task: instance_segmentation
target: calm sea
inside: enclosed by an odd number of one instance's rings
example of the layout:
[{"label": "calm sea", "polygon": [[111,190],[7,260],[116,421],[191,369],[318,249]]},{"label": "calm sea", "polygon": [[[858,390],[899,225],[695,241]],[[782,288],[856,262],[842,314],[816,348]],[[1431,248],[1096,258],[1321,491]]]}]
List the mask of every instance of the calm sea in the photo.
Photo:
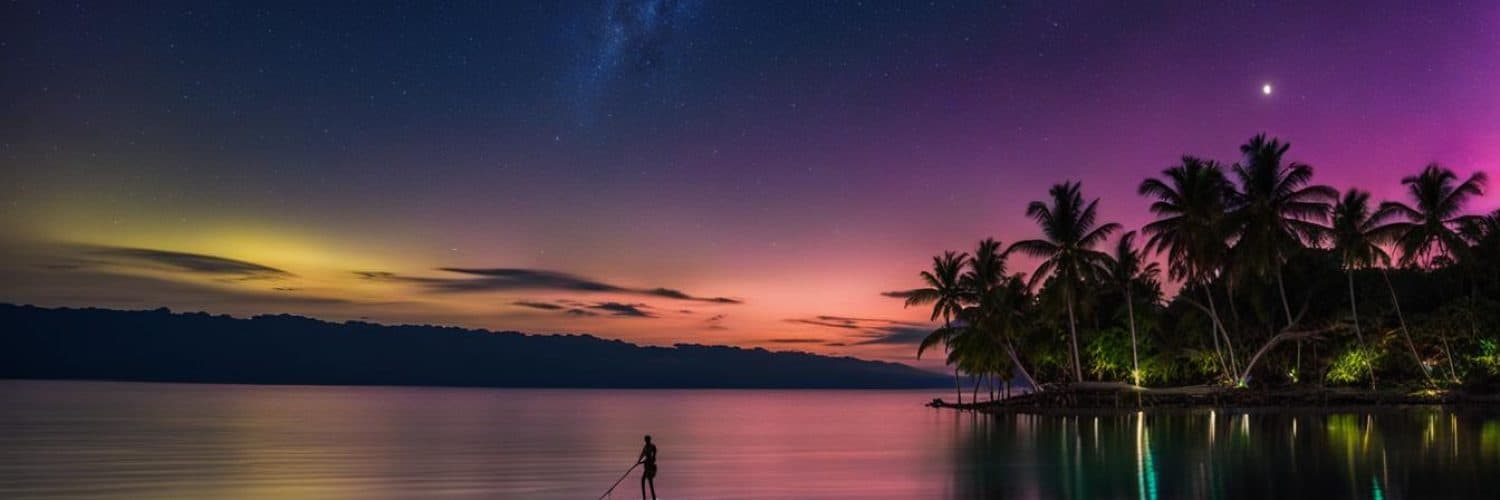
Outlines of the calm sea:
[{"label": "calm sea", "polygon": [[[660,449],[657,488],[660,498],[1492,498],[1500,488],[1500,415],[1426,408],[1374,412],[1212,412],[1084,417],[985,416],[930,409],[920,405],[942,391],[545,390],[201,385],[87,382],[0,381],[0,498],[300,499],[523,498],[596,499],[632,465],[644,435],[652,434]],[[638,469],[615,490],[612,499],[639,497]]]}]

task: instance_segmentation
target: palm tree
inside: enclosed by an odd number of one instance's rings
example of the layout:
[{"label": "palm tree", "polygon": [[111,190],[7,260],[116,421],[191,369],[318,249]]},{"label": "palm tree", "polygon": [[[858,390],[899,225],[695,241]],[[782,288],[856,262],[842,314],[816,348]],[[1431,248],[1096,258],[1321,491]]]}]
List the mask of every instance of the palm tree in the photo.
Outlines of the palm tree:
[{"label": "palm tree", "polygon": [[984,314],[989,313],[984,307],[984,299],[994,287],[998,287],[1005,273],[1006,265],[1000,242],[990,237],[979,242],[973,257],[968,262],[970,270],[964,273],[959,282],[966,293],[965,302],[973,305],[965,309],[964,316],[967,330],[961,335],[967,340],[962,346],[971,353],[966,354],[970,363],[976,366],[990,366],[998,363],[994,356],[1000,351],[996,337],[997,333],[985,325]]},{"label": "palm tree", "polygon": [[1154,280],[1160,273],[1159,264],[1152,262],[1144,262],[1141,252],[1135,248],[1134,242],[1137,232],[1131,231],[1124,233],[1117,242],[1114,254],[1107,261],[1105,267],[1105,277],[1108,283],[1123,290],[1127,310],[1131,340],[1133,370],[1131,371],[1134,385],[1140,386],[1140,371],[1138,357],[1136,320],[1134,308],[1133,291],[1138,283]]},{"label": "palm tree", "polygon": [[1251,258],[1250,268],[1263,276],[1275,274],[1287,323],[1293,322],[1281,274],[1281,266],[1290,253],[1320,242],[1325,228],[1317,223],[1327,219],[1330,203],[1338,197],[1337,191],[1327,186],[1310,184],[1314,172],[1311,166],[1297,162],[1285,162],[1283,158],[1291,145],[1259,134],[1240,147],[1246,163],[1233,166],[1239,189],[1229,191],[1238,240],[1236,246],[1241,255]]},{"label": "palm tree", "polygon": [[1001,286],[1006,275],[1006,256],[1002,250],[1002,244],[992,238],[986,238],[978,243],[973,257],[968,260],[969,271],[965,272],[960,278],[960,284],[963,290],[968,294],[965,298],[969,303],[977,302],[979,298],[992,289]]},{"label": "palm tree", "polygon": [[[1288,329],[1294,323],[1282,274],[1282,268],[1287,258],[1300,249],[1318,244],[1322,239],[1325,228],[1319,223],[1327,219],[1330,203],[1338,197],[1337,191],[1328,186],[1310,185],[1314,168],[1305,164],[1283,160],[1291,145],[1259,134],[1240,147],[1245,163],[1234,165],[1233,170],[1238,181],[1238,189],[1230,191],[1231,208],[1237,240],[1235,250],[1248,271],[1258,275],[1274,277],[1282,304]],[[1299,340],[1297,362],[1300,373],[1301,344]]]},{"label": "palm tree", "polygon": [[[1380,212],[1372,213],[1369,205],[1370,193],[1351,188],[1333,208],[1330,234],[1334,252],[1338,255],[1346,271],[1352,320],[1356,339],[1363,350],[1365,345],[1358,314],[1354,275],[1356,270],[1372,267],[1378,263],[1389,261],[1389,256],[1381,247],[1381,230],[1384,214]],[[1375,384],[1373,365],[1367,362],[1370,372],[1372,389]],[[1417,355],[1413,344],[1408,340],[1408,345],[1420,366],[1420,359]]]},{"label": "palm tree", "polygon": [[[966,254],[947,251],[943,255],[933,257],[932,270],[920,272],[920,276],[926,287],[907,292],[905,306],[932,304],[931,320],[935,320],[941,317],[944,323],[943,328],[933,332],[919,346],[918,359],[925,349],[940,342],[947,346],[956,333],[951,324],[951,319],[957,316],[963,309],[963,302],[967,294],[961,283],[961,273],[967,259]],[[954,368],[954,377],[958,403],[962,405],[962,396],[957,364]]]},{"label": "palm tree", "polygon": [[989,347],[1004,352],[1009,359],[1009,366],[1019,374],[1033,390],[1041,389],[1022,363],[1015,347],[1019,334],[1021,317],[1030,301],[1019,278],[1006,276],[1006,254],[1001,251],[1002,245],[994,239],[985,239],[979,243],[973,258],[969,262],[970,269],[961,280],[972,304],[964,313],[967,323],[989,340]]},{"label": "palm tree", "polygon": [[1399,201],[1388,201],[1381,204],[1380,210],[1386,216],[1401,219],[1384,226],[1383,231],[1389,231],[1402,255],[1400,262],[1404,265],[1431,265],[1433,257],[1442,256],[1457,257],[1467,248],[1460,228],[1477,222],[1478,216],[1463,214],[1464,207],[1471,198],[1482,196],[1488,177],[1482,172],[1476,172],[1459,184],[1454,184],[1458,177],[1453,171],[1434,163],[1427,165],[1419,175],[1404,177],[1401,181],[1406,187],[1415,207]]},{"label": "palm tree", "polygon": [[1494,254],[1500,254],[1500,209],[1497,209],[1489,214],[1472,218],[1461,229],[1465,238],[1471,242],[1476,249]]},{"label": "palm tree", "polygon": [[1020,251],[1026,254],[1045,259],[1032,276],[1031,285],[1038,283],[1046,276],[1054,275],[1067,307],[1069,319],[1070,348],[1075,378],[1080,383],[1083,378],[1078,352],[1078,339],[1074,309],[1079,287],[1087,280],[1095,276],[1101,263],[1107,259],[1107,255],[1093,249],[1121,227],[1116,223],[1097,224],[1097,198],[1085,204],[1080,192],[1082,186],[1076,182],[1066,182],[1052,187],[1050,191],[1050,204],[1039,201],[1031,202],[1026,212],[1042,229],[1045,239],[1023,240],[1012,245],[1009,251]]},{"label": "palm tree", "polygon": [[[1227,232],[1225,221],[1227,192],[1230,188],[1219,163],[1184,155],[1180,164],[1163,170],[1161,178],[1148,178],[1138,188],[1139,194],[1155,199],[1149,209],[1158,219],[1144,226],[1143,231],[1149,238],[1145,247],[1147,251],[1167,254],[1169,278],[1184,282],[1185,288],[1196,284],[1202,286],[1207,297],[1213,343],[1226,377],[1232,379],[1237,371],[1233,344],[1218,314],[1211,288],[1213,276],[1225,259]],[[1225,360],[1220,348],[1221,333],[1230,357]]]},{"label": "palm tree", "polygon": [[[1463,228],[1477,223],[1479,216],[1464,214],[1464,207],[1471,198],[1482,196],[1488,177],[1482,172],[1476,172],[1462,182],[1455,185],[1459,176],[1451,170],[1432,162],[1417,175],[1405,177],[1401,181],[1407,188],[1409,196],[1416,206],[1397,201],[1382,202],[1380,210],[1385,216],[1400,219],[1382,227],[1391,237],[1402,254],[1401,264],[1431,267],[1444,257],[1451,260],[1466,257],[1468,248],[1464,239]],[[1446,335],[1441,337],[1451,379],[1457,379]],[[1469,296],[1469,309],[1472,329],[1476,328],[1473,310],[1473,287]]]},{"label": "palm tree", "polygon": [[1466,239],[1472,243],[1471,249],[1468,253],[1472,261],[1470,265],[1488,267],[1496,274],[1490,278],[1492,283],[1500,284],[1500,209],[1496,209],[1490,214],[1474,218],[1462,228]]},{"label": "palm tree", "polygon": [[971,403],[978,403],[977,395],[987,375],[991,378],[1005,367],[1007,360],[1001,356],[1001,350],[997,348],[993,338],[988,332],[974,324],[967,324],[960,327],[960,332],[952,338],[951,348],[948,358],[948,362],[956,365],[971,374],[973,383],[971,387]]}]

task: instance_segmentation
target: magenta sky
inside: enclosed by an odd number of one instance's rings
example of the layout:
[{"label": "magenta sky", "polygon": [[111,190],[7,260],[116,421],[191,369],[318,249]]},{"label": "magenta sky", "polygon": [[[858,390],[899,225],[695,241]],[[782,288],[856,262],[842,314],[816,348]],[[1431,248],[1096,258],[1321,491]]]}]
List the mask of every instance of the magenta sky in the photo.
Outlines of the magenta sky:
[{"label": "magenta sky", "polygon": [[[930,255],[993,235],[1006,243],[1035,234],[1022,209],[1058,180],[1079,179],[1110,219],[1135,229],[1147,216],[1134,187],[1186,153],[1233,162],[1237,144],[1262,131],[1292,142],[1291,157],[1317,167],[1318,182],[1399,197],[1399,178],[1434,160],[1463,173],[1500,168],[1500,4],[1374,2],[1350,7],[1281,2],[1172,8],[1102,3],[725,3],[622,0],[519,8],[348,3],[223,6],[22,3],[0,7],[1,90],[0,159],[1,300],[20,303],[204,310],[241,314],[274,312],[538,331],[588,332],[645,343],[727,343],[910,360],[912,334],[926,316],[878,293],[911,286]],[[1500,208],[1491,193],[1474,210]]]}]

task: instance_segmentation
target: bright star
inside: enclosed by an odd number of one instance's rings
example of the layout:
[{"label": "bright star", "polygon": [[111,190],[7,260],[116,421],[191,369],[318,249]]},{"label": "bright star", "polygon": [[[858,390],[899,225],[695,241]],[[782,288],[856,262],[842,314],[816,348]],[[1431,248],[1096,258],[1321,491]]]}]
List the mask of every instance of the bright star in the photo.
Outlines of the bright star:
[{"label": "bright star", "polygon": [[1270,83],[1265,83],[1261,89],[1263,94],[1268,96],[1272,94],[1273,88]]}]

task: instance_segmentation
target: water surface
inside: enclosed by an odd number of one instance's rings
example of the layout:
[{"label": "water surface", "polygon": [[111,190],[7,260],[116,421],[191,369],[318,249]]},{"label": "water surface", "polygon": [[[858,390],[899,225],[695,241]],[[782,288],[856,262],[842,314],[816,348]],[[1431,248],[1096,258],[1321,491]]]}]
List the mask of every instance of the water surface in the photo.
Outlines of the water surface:
[{"label": "water surface", "polygon": [[[660,448],[659,494],[663,498],[1432,498],[1488,497],[1500,487],[1500,415],[1428,408],[1378,411],[1193,412],[1079,417],[985,416],[921,407],[939,391],[817,391],[543,390],[203,385],[79,382],[0,381],[0,498],[258,499],[263,498],[596,498],[633,463],[644,433],[652,433]],[[640,495],[634,475],[615,490],[614,499]]]}]

